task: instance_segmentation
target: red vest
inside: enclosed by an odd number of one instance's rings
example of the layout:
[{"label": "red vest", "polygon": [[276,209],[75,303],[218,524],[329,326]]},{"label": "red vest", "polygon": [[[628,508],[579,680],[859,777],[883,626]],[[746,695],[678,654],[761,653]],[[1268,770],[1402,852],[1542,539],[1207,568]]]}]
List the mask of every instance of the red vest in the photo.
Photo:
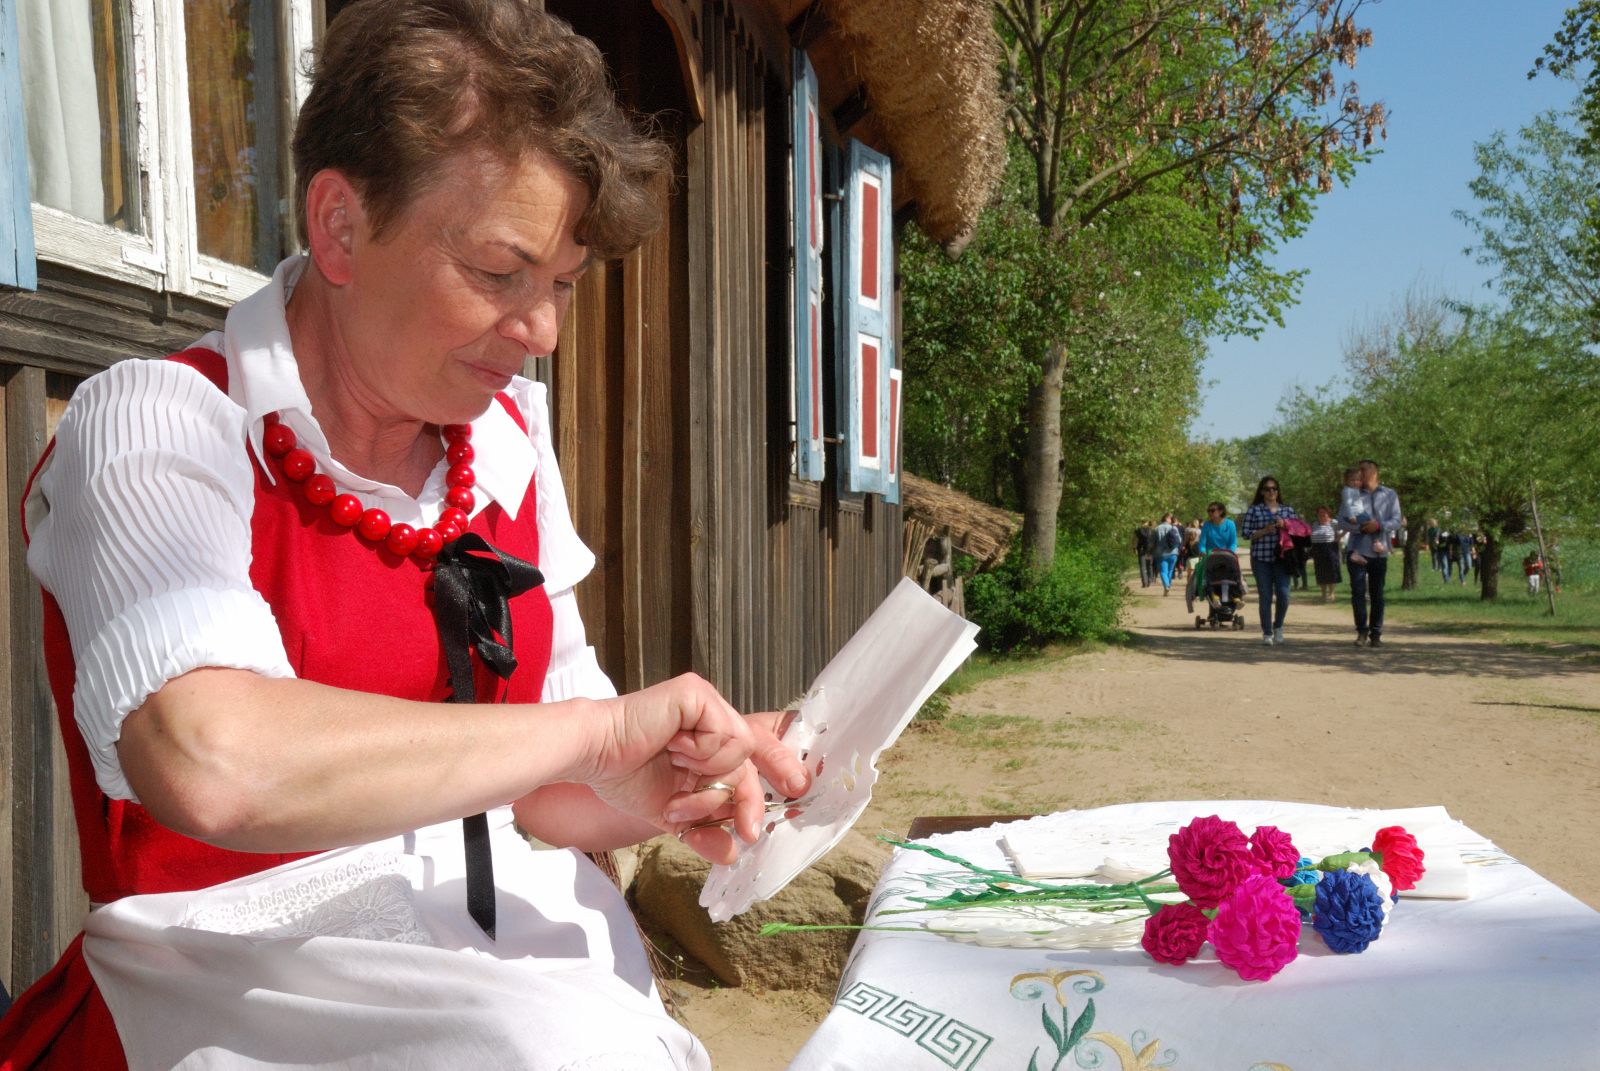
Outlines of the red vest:
[{"label": "red vest", "polygon": [[[256,480],[250,579],[276,617],[290,663],[299,677],[336,687],[421,701],[441,702],[448,693],[448,672],[424,586],[426,574],[414,558],[400,558],[331,521],[325,508],[311,506],[271,459],[272,481],[252,450]],[[136,802],[109,799],[99,788],[73,713],[75,665],[62,613],[48,592],[44,593],[46,662],[66,749],[81,851],[84,886],[93,902],[106,903],[125,896],[199,889],[268,869],[303,855],[243,853],[214,847],[163,828]],[[508,684],[491,674],[474,655],[478,701],[539,702],[551,651],[552,610],[542,586],[510,601],[518,668]],[[531,480],[514,521],[494,502],[474,517],[470,528],[501,550],[535,564],[539,562],[536,485]],[[209,349],[191,349],[169,358],[196,369],[226,394],[229,380],[225,358]],[[0,1029],[0,1068],[31,1066],[27,1057],[13,1065],[3,1047],[20,1023],[12,1013]],[[14,1010],[44,1014],[57,1001],[30,990]],[[76,942],[58,967],[34,988],[39,991],[73,963],[82,975]],[[513,402],[502,393],[496,399],[526,432],[527,428]],[[56,1039],[64,1043],[74,1030],[66,1024]]]}]

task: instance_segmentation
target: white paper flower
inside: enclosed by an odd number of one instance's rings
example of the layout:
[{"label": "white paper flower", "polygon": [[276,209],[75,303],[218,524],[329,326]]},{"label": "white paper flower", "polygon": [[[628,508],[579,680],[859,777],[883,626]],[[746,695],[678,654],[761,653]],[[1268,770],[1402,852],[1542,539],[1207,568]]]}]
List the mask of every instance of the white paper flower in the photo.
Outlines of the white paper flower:
[{"label": "white paper flower", "polygon": [[1369,860],[1364,862],[1350,864],[1345,869],[1350,872],[1366,875],[1372,879],[1383,898],[1383,926],[1387,926],[1394,901],[1393,883],[1376,861]]}]

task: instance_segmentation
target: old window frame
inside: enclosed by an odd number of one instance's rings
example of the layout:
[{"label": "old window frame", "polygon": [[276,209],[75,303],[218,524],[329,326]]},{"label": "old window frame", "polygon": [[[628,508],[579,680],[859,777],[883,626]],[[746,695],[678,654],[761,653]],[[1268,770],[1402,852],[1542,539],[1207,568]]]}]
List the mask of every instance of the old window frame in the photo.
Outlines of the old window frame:
[{"label": "old window frame", "polygon": [[[187,54],[183,0],[130,0],[134,112],[137,126],[142,228],[136,234],[34,202],[31,206],[37,258],[156,291],[178,292],[229,305],[258,290],[268,280],[261,273],[200,253],[193,171]],[[290,116],[296,114],[309,89],[302,59],[313,43],[319,5],[312,0],[274,0],[281,53],[280,74],[288,93]],[[282,151],[288,152],[288,131],[279,131]]]}]

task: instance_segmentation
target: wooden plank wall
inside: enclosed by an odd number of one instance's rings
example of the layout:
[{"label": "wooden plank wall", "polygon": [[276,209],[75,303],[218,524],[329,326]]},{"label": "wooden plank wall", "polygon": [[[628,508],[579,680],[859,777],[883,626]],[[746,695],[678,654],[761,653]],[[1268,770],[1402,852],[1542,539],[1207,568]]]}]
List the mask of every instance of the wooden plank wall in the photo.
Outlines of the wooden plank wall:
[{"label": "wooden plank wall", "polygon": [[691,297],[691,425],[695,666],[741,709],[769,709],[795,699],[887,594],[900,575],[900,510],[877,499],[840,505],[833,481],[802,486],[790,479],[788,266],[793,254],[788,238],[787,90],[778,78],[789,56],[766,57],[728,3],[705,4],[702,39],[708,116],[689,139],[690,255]]},{"label": "wooden plank wall", "polygon": [[38,293],[0,289],[0,468],[5,484],[6,523],[0,526],[0,553],[5,559],[5,582],[0,584],[0,619],[6,623],[7,639],[0,660],[0,794],[0,980],[14,996],[51,967],[79,931],[87,910],[63,748],[43,665],[40,589],[27,570],[20,528],[20,500],[28,477],[80,379],[129,356],[159,357],[182,348],[206,332],[221,326],[222,309],[104,281],[80,272],[41,263]]},{"label": "wooden plank wall", "polygon": [[713,682],[736,708],[749,709],[771,705],[773,677],[769,646],[774,619],[768,597],[766,529],[767,520],[766,121],[766,76],[762,59],[728,7],[715,3],[702,7],[703,73],[707,115],[689,140],[691,321],[690,356],[693,653],[694,669]]},{"label": "wooden plank wall", "polygon": [[689,581],[688,330],[689,300],[685,140],[690,118],[669,29],[648,0],[623,0],[600,6],[583,0],[553,0],[547,8],[596,42],[609,61],[621,100],[638,114],[651,116],[657,133],[673,149],[675,166],[671,187],[663,191],[664,226],[622,261],[592,267],[577,287],[552,365],[558,452],[578,532],[597,554],[596,570],[577,590],[579,605],[599,661],[620,689],[635,690],[690,669]]}]

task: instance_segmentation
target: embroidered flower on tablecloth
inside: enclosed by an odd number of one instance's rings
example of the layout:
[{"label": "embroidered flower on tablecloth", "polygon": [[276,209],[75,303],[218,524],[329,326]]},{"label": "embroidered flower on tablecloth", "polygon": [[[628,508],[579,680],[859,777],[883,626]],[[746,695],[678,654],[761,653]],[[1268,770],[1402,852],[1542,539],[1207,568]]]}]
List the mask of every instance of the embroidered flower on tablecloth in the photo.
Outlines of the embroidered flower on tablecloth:
[{"label": "embroidered flower on tablecloth", "polygon": [[1372,876],[1352,868],[1326,874],[1317,886],[1313,926],[1329,948],[1338,953],[1360,953],[1381,934],[1386,915],[1385,907],[1387,899]]},{"label": "embroidered flower on tablecloth", "polygon": [[1273,826],[1258,826],[1250,838],[1249,845],[1252,854],[1258,862],[1262,874],[1277,879],[1291,878],[1298,869],[1301,857],[1289,834]]},{"label": "embroidered flower on tablecloth", "polygon": [[1197,955],[1206,939],[1209,921],[1201,910],[1190,902],[1163,905],[1158,912],[1147,919],[1141,944],[1147,953],[1159,961],[1171,964],[1181,964]]},{"label": "embroidered flower on tablecloth", "polygon": [[1213,816],[1197,818],[1177,833],[1170,836],[1168,854],[1174,879],[1182,892],[1202,908],[1215,907],[1229,896],[1244,880],[1257,872],[1259,866],[1241,829],[1235,823]]},{"label": "embroidered flower on tablecloth", "polygon": [[1297,957],[1297,944],[1301,930],[1300,916],[1293,903],[1276,880],[1256,873],[1243,881],[1228,899],[1220,904],[1208,930],[1208,937],[1220,961],[1234,970],[1244,979],[1267,980]]},{"label": "embroidered flower on tablecloth", "polygon": [[1382,870],[1391,878],[1396,891],[1407,891],[1415,888],[1417,881],[1426,872],[1423,863],[1425,854],[1418,845],[1415,837],[1399,826],[1390,826],[1378,830],[1373,839],[1372,849],[1383,856]]}]

